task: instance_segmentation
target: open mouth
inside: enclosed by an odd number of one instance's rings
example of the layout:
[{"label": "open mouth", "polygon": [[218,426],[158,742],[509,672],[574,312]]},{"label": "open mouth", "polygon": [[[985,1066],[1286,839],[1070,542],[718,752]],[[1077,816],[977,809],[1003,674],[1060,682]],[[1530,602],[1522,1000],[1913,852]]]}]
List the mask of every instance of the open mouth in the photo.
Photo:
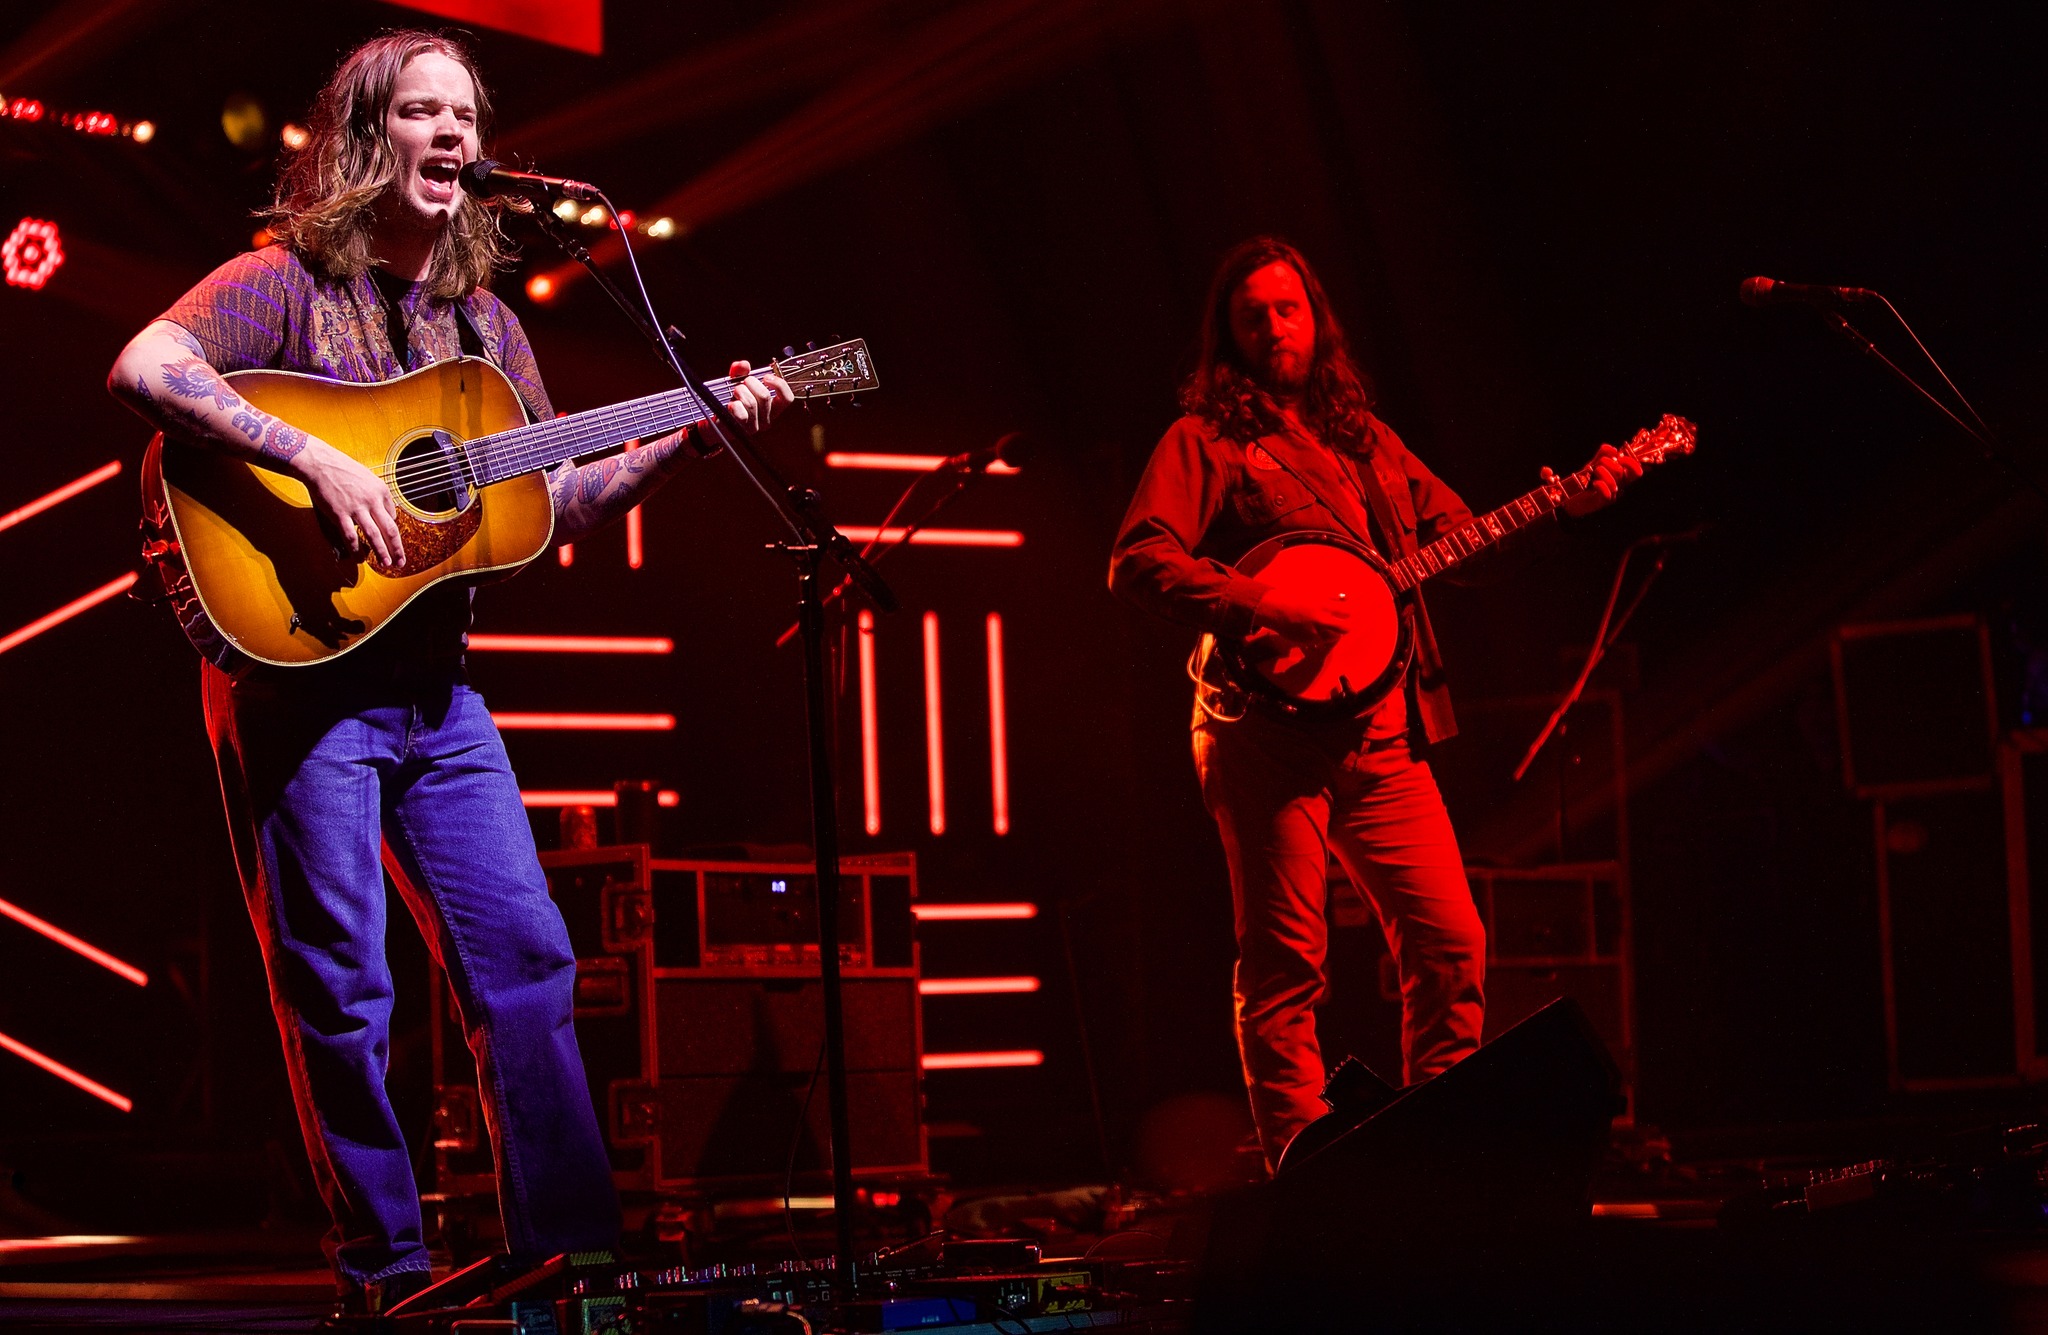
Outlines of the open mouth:
[{"label": "open mouth", "polygon": [[453,202],[456,192],[460,163],[452,159],[440,159],[423,163],[420,169],[420,175],[427,197],[438,202]]}]

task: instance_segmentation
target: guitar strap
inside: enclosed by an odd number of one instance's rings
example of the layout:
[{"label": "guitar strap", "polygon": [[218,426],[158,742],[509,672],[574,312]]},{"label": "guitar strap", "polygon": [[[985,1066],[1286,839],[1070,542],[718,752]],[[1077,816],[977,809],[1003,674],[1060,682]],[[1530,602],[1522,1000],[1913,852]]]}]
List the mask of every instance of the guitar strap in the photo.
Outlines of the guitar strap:
[{"label": "guitar strap", "polygon": [[[1281,454],[1268,450],[1269,457],[1285,471],[1356,540],[1370,548],[1378,550],[1369,532],[1363,534],[1346,518],[1344,509],[1336,505],[1306,476]],[[1322,449],[1320,442],[1312,442]]]}]

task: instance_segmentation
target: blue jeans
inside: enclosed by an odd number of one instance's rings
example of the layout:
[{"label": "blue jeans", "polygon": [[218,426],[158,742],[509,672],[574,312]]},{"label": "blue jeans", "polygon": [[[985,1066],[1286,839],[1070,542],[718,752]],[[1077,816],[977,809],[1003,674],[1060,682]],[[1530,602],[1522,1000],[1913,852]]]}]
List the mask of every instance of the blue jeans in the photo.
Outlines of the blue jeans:
[{"label": "blue jeans", "polygon": [[493,1145],[507,1249],[524,1257],[616,1245],[620,1210],[572,1025],[575,961],[561,914],[551,900],[502,741],[481,699],[451,664],[407,673],[255,672],[237,681],[205,664],[205,705],[245,899],[262,948],[297,1111],[317,1186],[335,1221],[325,1246],[340,1283],[353,1286],[429,1267],[411,1158],[385,1089],[393,984],[385,953],[386,901],[379,846],[386,841],[412,884],[407,906],[452,985],[478,1071]]}]

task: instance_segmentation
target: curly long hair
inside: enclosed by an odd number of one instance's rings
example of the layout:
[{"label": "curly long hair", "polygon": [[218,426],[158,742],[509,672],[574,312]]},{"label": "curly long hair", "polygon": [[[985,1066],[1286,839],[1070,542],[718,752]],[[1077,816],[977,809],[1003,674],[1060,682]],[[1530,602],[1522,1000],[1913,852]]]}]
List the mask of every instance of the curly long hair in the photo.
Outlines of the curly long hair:
[{"label": "curly long hair", "polygon": [[[346,56],[316,97],[309,118],[310,141],[290,157],[280,173],[272,206],[261,212],[273,234],[332,277],[351,280],[379,261],[371,242],[377,208],[393,182],[398,165],[384,125],[399,74],[415,57],[432,51],[459,62],[470,75],[476,92],[479,142],[490,130],[491,104],[471,51],[455,37],[414,30],[397,30],[372,38]],[[427,277],[429,293],[444,300],[463,297],[487,283],[494,271],[509,264],[509,247],[493,207],[465,192],[455,215],[439,235]]]},{"label": "curly long hair", "polygon": [[1221,258],[1207,294],[1197,366],[1179,392],[1183,411],[1201,417],[1226,436],[1246,442],[1283,429],[1281,409],[1246,364],[1232,331],[1230,316],[1231,297],[1248,276],[1274,262],[1285,263],[1300,275],[1315,321],[1315,348],[1298,411],[1303,423],[1326,445],[1361,454],[1366,449],[1373,398],[1370,381],[1353,363],[1342,327],[1316,274],[1298,249],[1277,237],[1261,235],[1238,244]]}]

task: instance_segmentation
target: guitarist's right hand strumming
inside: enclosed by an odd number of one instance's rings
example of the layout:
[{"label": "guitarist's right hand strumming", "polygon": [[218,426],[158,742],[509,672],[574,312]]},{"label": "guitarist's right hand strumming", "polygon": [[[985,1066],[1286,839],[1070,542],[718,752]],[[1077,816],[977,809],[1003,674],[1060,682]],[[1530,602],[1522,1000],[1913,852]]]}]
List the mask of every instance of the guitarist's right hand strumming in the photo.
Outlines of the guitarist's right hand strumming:
[{"label": "guitarist's right hand strumming", "polygon": [[158,320],[146,327],[122,351],[109,375],[109,391],[159,429],[202,442],[257,466],[293,476],[307,485],[323,529],[336,549],[359,560],[371,554],[388,569],[402,565],[404,557],[391,490],[373,471],[335,448],[246,401],[206,359],[204,347],[193,334],[172,321]]},{"label": "guitarist's right hand strumming", "polygon": [[1264,630],[1291,642],[1320,645],[1334,642],[1350,630],[1353,624],[1353,611],[1344,594],[1271,585],[1260,598],[1254,613],[1254,630]]}]

